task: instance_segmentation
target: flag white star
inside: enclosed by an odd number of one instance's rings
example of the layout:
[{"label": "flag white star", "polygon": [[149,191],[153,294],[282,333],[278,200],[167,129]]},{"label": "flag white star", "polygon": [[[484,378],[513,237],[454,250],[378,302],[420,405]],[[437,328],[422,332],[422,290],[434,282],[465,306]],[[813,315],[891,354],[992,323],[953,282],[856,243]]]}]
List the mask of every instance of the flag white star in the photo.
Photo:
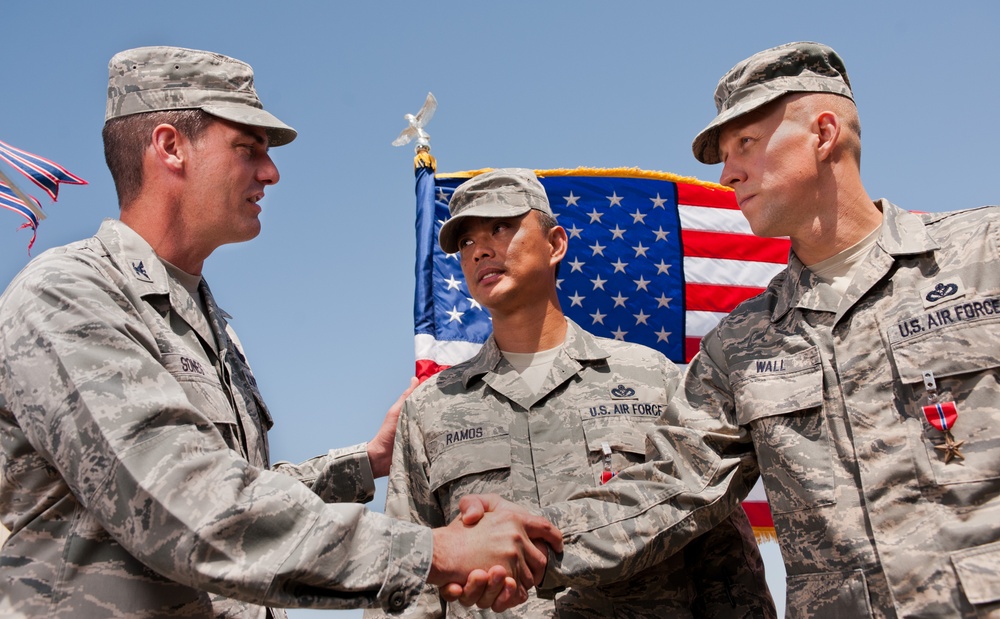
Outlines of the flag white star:
[{"label": "flag white star", "polygon": [[610,207],[617,205],[621,206],[621,200],[624,198],[617,196],[616,192],[613,191],[613,196],[605,196],[610,202]]},{"label": "flag white star", "polygon": [[637,286],[637,290],[648,290],[647,286],[651,282],[645,279],[641,274],[639,280],[633,280]]},{"label": "flag white star", "polygon": [[627,333],[627,331],[622,330],[620,325],[617,330],[611,332],[616,340],[624,341],[625,336]]},{"label": "flag white star", "polygon": [[661,327],[659,331],[656,332],[657,338],[657,342],[664,341],[662,342],[667,342],[671,332],[665,332],[665,328]]},{"label": "flag white star", "polygon": [[449,201],[442,187],[437,188],[437,200],[443,202],[447,203]]},{"label": "flag white star", "polygon": [[462,281],[456,279],[453,275],[449,275],[448,279],[444,280],[447,285],[447,290],[460,290],[461,285]]},{"label": "flag white star", "polygon": [[583,229],[578,227],[574,223],[571,228],[567,229],[567,231],[569,234],[569,238],[580,238],[581,232],[582,234]]},{"label": "flag white star", "polygon": [[667,298],[663,292],[657,300],[658,304],[658,308],[662,308],[664,307],[669,308],[669,304],[672,300],[672,298]]},{"label": "flag white star", "polygon": [[636,325],[643,324],[648,324],[647,320],[651,315],[646,315],[641,308],[639,314],[633,314],[636,319]]},{"label": "flag white star", "polygon": [[568,263],[571,268],[571,273],[576,272],[582,272],[582,267],[586,264],[578,259],[579,258],[574,257],[574,260]]},{"label": "flag white star", "polygon": [[603,256],[603,250],[607,247],[600,245],[600,243],[595,241],[595,244],[589,246],[592,251],[592,255],[597,255],[599,254]]},{"label": "flag white star", "polygon": [[637,209],[635,213],[631,215],[633,219],[633,224],[639,223],[644,224],[644,219],[648,216],[642,213]]},{"label": "flag white star", "polygon": [[657,275],[664,274],[669,274],[669,268],[673,265],[667,264],[662,258],[660,263],[656,264],[657,270]]},{"label": "flag white star", "polygon": [[578,199],[579,201],[580,196],[575,196],[571,190],[569,196],[564,196],[565,201],[567,207],[577,205]]},{"label": "flag white star", "polygon": [[574,291],[574,295],[568,297],[571,302],[571,307],[578,306],[582,307],[582,302],[585,298],[585,296],[579,295],[578,291]]},{"label": "flag white star", "polygon": [[608,280],[604,280],[598,275],[595,279],[589,280],[593,283],[595,291],[598,288],[604,290],[604,284]]},{"label": "flag white star", "polygon": [[657,231],[653,231],[657,241],[665,241],[670,231],[664,231],[660,225]]},{"label": "flag white star", "polygon": [[617,296],[611,297],[615,302],[614,307],[625,307],[625,303],[628,299],[628,297],[623,296],[620,291]]},{"label": "flag white star", "polygon": [[641,256],[645,257],[647,252],[649,248],[643,246],[641,241],[638,246],[632,247],[635,252],[635,257]]},{"label": "flag white star", "polygon": [[601,213],[597,212],[596,208],[589,213],[588,214],[590,218],[590,223],[600,222],[602,215]]},{"label": "flag white star", "polygon": [[560,289],[561,291],[561,287],[562,283],[566,280],[557,278],[556,283],[557,289]]},{"label": "flag white star", "polygon": [[622,229],[616,224],[614,229],[610,230],[613,235],[613,239],[619,239],[619,238],[623,239],[623,235],[628,230]]},{"label": "flag white star", "polygon": [[665,208],[664,204],[666,201],[666,199],[660,197],[659,193],[657,193],[656,198],[649,198],[653,203],[653,208]]},{"label": "flag white star", "polygon": [[590,315],[593,320],[593,324],[599,324],[597,323],[603,324],[603,320],[606,316],[605,314],[601,314],[599,308],[596,313]]},{"label": "flag white star", "polygon": [[470,297],[466,297],[467,299],[470,303],[470,309],[472,308],[481,310],[482,308],[478,301]]},{"label": "flag white star", "polygon": [[614,268],[616,273],[620,272],[625,274],[625,267],[629,264],[624,262],[619,258],[614,262],[610,263]]},{"label": "flag white star", "polygon": [[453,306],[453,310],[445,312],[449,315],[449,323],[455,321],[462,323],[461,317],[463,316],[464,312],[458,311],[457,306]]}]

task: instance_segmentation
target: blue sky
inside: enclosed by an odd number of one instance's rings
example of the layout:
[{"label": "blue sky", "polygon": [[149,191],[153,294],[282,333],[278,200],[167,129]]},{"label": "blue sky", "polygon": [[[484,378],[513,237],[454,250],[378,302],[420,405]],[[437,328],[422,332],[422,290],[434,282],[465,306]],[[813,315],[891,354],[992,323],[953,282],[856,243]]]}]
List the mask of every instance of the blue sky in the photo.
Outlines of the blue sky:
[{"label": "blue sky", "polygon": [[[216,51],[245,60],[255,67],[257,89],[266,107],[301,133],[294,143],[271,152],[283,176],[263,201],[263,233],[253,242],[221,248],[207,263],[205,274],[238,331],[278,425],[271,435],[274,459],[302,460],[330,448],[368,439],[412,372],[413,216],[412,148],[389,145],[404,126],[403,114],[416,112],[429,90],[439,99],[438,111],[428,128],[440,172],[512,165],[537,168],[635,166],[716,180],[720,169],[695,162],[689,148],[693,137],[714,115],[712,92],[719,77],[736,62],[761,49],[794,40],[817,40],[833,46],[846,61],[863,123],[863,173],[869,193],[913,210],[938,211],[995,203],[999,129],[988,111],[1000,98],[1000,80],[994,78],[1000,3],[841,2],[816,6],[803,2],[561,2],[313,3],[289,1],[47,2],[9,0],[4,7],[3,59],[6,93],[0,104],[0,140],[58,161],[91,183],[86,187],[65,186],[41,227],[33,253],[93,234],[101,219],[118,214],[113,185],[104,164],[101,141],[108,59],[128,47],[168,44]],[[6,284],[28,259],[20,218],[3,210],[0,214],[0,282]],[[357,617],[360,612],[293,612],[296,617]]]}]

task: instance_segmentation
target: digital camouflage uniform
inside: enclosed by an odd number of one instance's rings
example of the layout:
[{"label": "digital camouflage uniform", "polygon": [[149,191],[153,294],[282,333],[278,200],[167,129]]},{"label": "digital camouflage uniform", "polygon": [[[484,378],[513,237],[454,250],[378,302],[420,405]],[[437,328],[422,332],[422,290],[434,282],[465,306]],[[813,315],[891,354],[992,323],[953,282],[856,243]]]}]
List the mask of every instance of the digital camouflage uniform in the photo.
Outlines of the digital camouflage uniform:
[{"label": "digital camouflage uniform", "polygon": [[272,422],[238,344],[203,282],[200,288],[210,319],[178,281],[171,278],[148,244],[122,222],[108,220],[95,237],[43,253],[18,275],[0,300],[0,436],[3,483],[0,487],[0,515],[12,534],[0,552],[0,616],[63,619],[122,617],[266,617],[263,605],[323,607],[374,605],[399,608],[422,588],[431,560],[431,531],[366,511],[361,505],[328,505],[324,501],[368,500],[374,488],[364,446],[335,451],[297,466],[285,463],[269,471],[266,432]]},{"label": "digital camouflage uniform", "polygon": [[[543,511],[565,533],[566,553],[547,570],[545,587],[567,582],[586,583],[615,572],[622,556],[638,564],[649,563],[732,508],[762,474],[787,572],[787,616],[791,618],[965,618],[1000,617],[1000,267],[1000,208],[990,207],[955,213],[910,214],[883,200],[877,203],[884,216],[879,238],[842,299],[832,294],[794,257],[763,294],[742,304],[707,336],[666,416],[650,435],[661,456],[630,477],[644,482],[610,484],[617,494],[602,501],[580,500]],[[959,415],[951,430],[963,456],[946,461],[945,436],[928,422],[921,408],[929,402],[922,374],[932,371],[941,400],[955,402]]]},{"label": "digital camouflage uniform", "polygon": [[[458,516],[461,496],[477,493],[495,493],[525,506],[540,507],[566,500],[572,493],[600,486],[603,470],[602,443],[607,442],[613,451],[611,467],[614,472],[645,458],[645,429],[659,416],[679,383],[679,370],[661,354],[643,346],[594,337],[568,320],[567,340],[539,394],[534,393],[502,356],[492,336],[473,359],[435,375],[408,398],[401,414],[388,490],[386,514],[431,526],[441,526]],[[658,564],[620,581],[612,574],[603,585],[570,589],[558,594],[555,601],[536,598],[499,616],[532,618],[775,617],[775,612],[764,577],[764,567],[746,515],[739,506],[724,523]],[[443,604],[434,588],[428,588],[418,602],[406,609],[404,617],[443,616]],[[493,617],[497,614],[451,603],[447,615],[459,617]]]}]

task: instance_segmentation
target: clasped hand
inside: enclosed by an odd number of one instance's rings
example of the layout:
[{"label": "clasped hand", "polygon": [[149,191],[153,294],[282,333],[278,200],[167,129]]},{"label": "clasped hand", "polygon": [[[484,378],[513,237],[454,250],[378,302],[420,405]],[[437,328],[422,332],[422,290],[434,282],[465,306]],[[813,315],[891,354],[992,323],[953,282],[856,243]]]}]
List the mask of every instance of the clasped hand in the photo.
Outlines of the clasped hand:
[{"label": "clasped hand", "polygon": [[562,533],[547,520],[494,494],[464,496],[460,503],[461,515],[448,525],[434,530],[433,564],[427,582],[440,587],[442,597],[449,601],[457,601],[466,606],[474,605],[500,612],[524,602],[527,598],[527,591],[541,582],[546,567],[549,549],[562,552]]}]

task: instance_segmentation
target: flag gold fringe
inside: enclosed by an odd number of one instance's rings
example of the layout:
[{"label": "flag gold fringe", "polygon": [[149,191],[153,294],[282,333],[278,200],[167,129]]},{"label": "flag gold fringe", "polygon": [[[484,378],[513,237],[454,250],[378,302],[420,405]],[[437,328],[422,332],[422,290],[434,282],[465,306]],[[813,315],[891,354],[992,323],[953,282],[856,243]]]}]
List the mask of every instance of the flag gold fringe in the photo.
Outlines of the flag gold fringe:
[{"label": "flag gold fringe", "polygon": [[755,536],[758,543],[773,542],[777,542],[776,533],[774,527],[752,527]]},{"label": "flag gold fringe", "polygon": [[429,168],[433,171],[436,171],[436,159],[430,153],[428,149],[421,148],[417,152],[414,158],[414,170],[422,168]]},{"label": "flag gold fringe", "polygon": [[[701,186],[712,189],[726,191],[732,191],[732,189],[714,182],[706,181],[693,177],[682,176],[667,172],[646,170],[634,167],[597,168],[586,167],[580,167],[571,169],[539,169],[535,170],[536,175],[540,177],[569,176],[621,177],[660,180]],[[493,167],[481,169],[437,174],[438,178],[471,178],[480,174],[492,171]]]}]

